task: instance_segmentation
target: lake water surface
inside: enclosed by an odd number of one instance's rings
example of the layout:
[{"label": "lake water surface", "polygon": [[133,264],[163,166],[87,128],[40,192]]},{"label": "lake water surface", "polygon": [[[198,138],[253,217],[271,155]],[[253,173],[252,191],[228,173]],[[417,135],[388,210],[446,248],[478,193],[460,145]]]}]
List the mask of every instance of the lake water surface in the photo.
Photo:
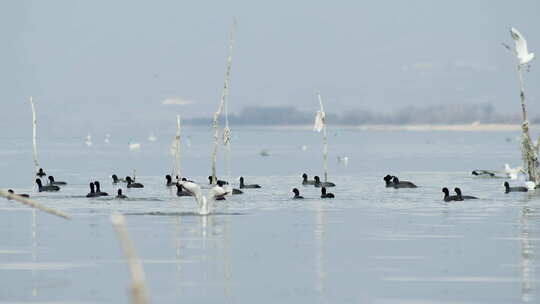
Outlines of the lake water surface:
[{"label": "lake water surface", "polygon": [[[190,197],[176,198],[175,192],[164,186],[164,175],[170,172],[174,161],[169,151],[174,131],[157,134],[158,140],[151,143],[140,137],[141,151],[129,151],[124,136],[112,136],[110,145],[95,136],[93,147],[84,146],[84,138],[40,138],[38,144],[40,161],[46,172],[70,183],[58,193],[37,193],[33,186],[31,144],[30,138],[0,137],[0,187],[30,194],[37,202],[71,213],[73,220],[67,221],[6,200],[0,200],[0,303],[128,303],[129,274],[108,215],[115,212],[126,214],[129,231],[144,267],[152,303],[503,303],[538,302],[540,219],[540,193],[504,193],[501,179],[473,178],[470,173],[474,168],[501,170],[505,162],[515,166],[520,165],[519,132],[448,132],[362,131],[351,129],[331,129],[329,133],[329,155],[330,178],[338,187],[328,189],[337,196],[332,200],[321,200],[319,189],[301,185],[301,174],[322,175],[321,137],[319,133],[295,129],[241,128],[234,130],[230,174],[235,182],[241,174],[248,183],[262,184],[262,189],[251,189],[218,203],[212,215],[204,217],[194,215],[195,201]],[[206,184],[210,169],[211,130],[187,127],[183,135],[182,152],[182,173],[192,179]],[[85,198],[89,181],[100,180],[104,191],[114,194],[119,187],[111,184],[110,174],[131,175],[134,170],[144,189],[123,189],[130,199],[125,201],[103,198]],[[451,188],[459,186],[465,194],[479,196],[479,200],[445,203],[440,189],[445,186]],[[388,173],[417,183],[418,189],[386,189],[381,178]],[[226,159],[220,156],[218,173],[223,180],[228,178]],[[292,187],[298,187],[306,200],[292,200]],[[349,164],[345,166],[337,161],[337,156],[349,156]],[[269,157],[259,155],[267,148]]]}]

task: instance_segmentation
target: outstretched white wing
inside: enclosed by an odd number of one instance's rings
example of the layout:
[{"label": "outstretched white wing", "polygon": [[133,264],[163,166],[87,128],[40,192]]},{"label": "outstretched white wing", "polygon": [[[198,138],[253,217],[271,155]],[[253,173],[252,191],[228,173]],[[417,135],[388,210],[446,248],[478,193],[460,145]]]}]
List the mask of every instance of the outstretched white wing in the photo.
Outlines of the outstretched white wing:
[{"label": "outstretched white wing", "polygon": [[222,198],[228,194],[228,191],[226,190],[222,187],[218,186],[215,186],[211,188],[210,193],[210,200],[213,201],[217,199]]},{"label": "outstretched white wing", "polygon": [[527,43],[524,37],[517,29],[513,28],[511,28],[511,33],[512,37],[515,41],[515,46],[518,56],[522,54],[528,54]]},{"label": "outstretched white wing", "polygon": [[519,60],[520,60],[520,64],[525,64],[532,60],[534,56],[531,52],[530,54],[527,47],[527,42],[523,35],[516,29],[515,28],[511,28],[510,33],[511,31],[511,35],[515,42],[515,48],[516,54]]},{"label": "outstretched white wing", "polygon": [[188,192],[198,200],[202,197],[202,193],[201,189],[199,185],[195,183],[187,181],[184,181],[180,183],[184,189]]},{"label": "outstretched white wing", "polygon": [[505,164],[505,166],[504,171],[507,176],[508,177],[513,180],[517,179],[520,173],[523,172],[523,167],[520,166],[515,168],[511,168],[508,164]]}]

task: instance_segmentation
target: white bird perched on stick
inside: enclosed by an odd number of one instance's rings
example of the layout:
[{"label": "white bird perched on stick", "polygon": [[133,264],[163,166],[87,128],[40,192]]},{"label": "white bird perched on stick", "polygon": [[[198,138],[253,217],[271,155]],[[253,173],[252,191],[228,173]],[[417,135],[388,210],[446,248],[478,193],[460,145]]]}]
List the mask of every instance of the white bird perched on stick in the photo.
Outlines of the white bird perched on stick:
[{"label": "white bird perched on stick", "polygon": [[515,42],[515,47],[514,51],[509,45],[503,43],[503,46],[515,54],[519,62],[519,66],[528,65],[534,58],[534,53],[529,53],[527,46],[527,42],[523,35],[515,28],[511,28],[510,31],[511,35]]},{"label": "white bird perched on stick", "polygon": [[518,63],[516,67],[520,84],[520,98],[522,110],[522,137],[521,150],[524,163],[529,180],[536,185],[540,183],[540,172],[538,169],[538,146],[533,144],[529,132],[529,123],[527,117],[527,112],[525,100],[525,90],[522,72],[522,67],[527,64],[527,71],[530,67],[530,64],[534,57],[534,53],[529,53],[526,40],[520,32],[514,28],[510,28],[511,35],[515,42],[515,50],[513,50],[507,45],[503,44],[506,48],[514,53],[518,60]]},{"label": "white bird perched on stick", "polygon": [[211,211],[210,209],[212,204],[218,199],[222,199],[229,193],[219,186],[215,186],[211,188],[208,196],[204,196],[199,185],[192,182],[185,181],[180,183],[184,189],[194,197],[198,205],[198,215],[209,215]]},{"label": "white bird perched on stick", "polygon": [[321,109],[316,113],[314,126],[313,129],[315,131],[320,132],[323,130],[325,123],[325,113],[321,103]]}]

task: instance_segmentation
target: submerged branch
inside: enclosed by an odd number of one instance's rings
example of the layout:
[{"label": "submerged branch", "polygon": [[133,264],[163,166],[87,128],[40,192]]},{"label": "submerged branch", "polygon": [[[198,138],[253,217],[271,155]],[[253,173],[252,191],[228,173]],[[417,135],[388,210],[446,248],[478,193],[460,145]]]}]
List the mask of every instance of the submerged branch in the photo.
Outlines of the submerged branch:
[{"label": "submerged branch", "polygon": [[137,256],[127,230],[124,216],[120,214],[111,214],[111,221],[115,228],[123,250],[124,255],[127,260],[132,282],[131,288],[132,304],[147,304],[149,303],[144,272],[141,262]]}]

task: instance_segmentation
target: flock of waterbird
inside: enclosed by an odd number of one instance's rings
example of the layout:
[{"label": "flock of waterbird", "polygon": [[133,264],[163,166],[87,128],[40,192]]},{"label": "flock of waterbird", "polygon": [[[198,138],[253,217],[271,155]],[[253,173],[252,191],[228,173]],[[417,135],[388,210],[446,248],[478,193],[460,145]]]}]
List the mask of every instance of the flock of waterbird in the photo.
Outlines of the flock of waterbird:
[{"label": "flock of waterbird", "polygon": [[[258,189],[263,188],[257,184],[246,184],[243,176],[239,178],[239,189],[230,186],[228,181],[216,179],[216,184],[212,186],[208,195],[203,196],[200,185],[191,180],[177,176],[175,182],[170,174],[165,175],[165,186],[170,187],[175,186],[177,190],[176,194],[178,197],[189,196],[194,197],[198,205],[198,214],[203,215],[209,215],[215,201],[224,200],[230,195],[244,194],[241,189]],[[48,177],[41,167],[36,174],[36,182],[38,192],[55,192],[60,190],[62,186],[66,186],[67,182],[55,180],[54,176],[50,175]],[[473,170],[471,175],[476,176],[494,178],[505,178],[516,179],[518,174],[523,172],[523,167],[512,168],[506,163],[505,168],[501,173],[495,171],[485,170]],[[327,192],[327,188],[336,186],[336,184],[331,182],[322,182],[318,176],[314,176],[312,181],[309,179],[307,174],[303,172],[301,186],[313,186],[321,190],[320,199],[335,198],[335,194]],[[397,176],[387,174],[383,179],[387,188],[401,189],[402,188],[419,188],[414,182],[400,180]],[[444,194],[443,201],[447,202],[454,201],[461,201],[471,199],[478,199],[475,196],[463,195],[460,188],[456,187],[454,189],[456,195],[450,195],[449,188],[445,187],[441,189]],[[111,176],[113,185],[124,184],[128,188],[144,188],[143,184],[135,181],[131,176],[127,176],[121,179],[115,174]],[[103,192],[99,181],[89,182],[90,191],[86,196],[87,198],[104,197],[109,196],[108,192]],[[519,187],[511,187],[507,180],[504,184],[505,193],[516,192],[525,192],[535,188],[528,185],[530,187],[517,186]],[[304,199],[298,188],[292,188],[293,195],[292,199]],[[116,199],[127,199],[128,197],[124,195],[122,189],[118,187],[117,192]],[[44,185],[41,178],[47,176],[48,184]],[[209,184],[212,185],[213,176],[208,176]],[[18,194],[29,199],[29,194]],[[8,192],[14,194],[13,190],[9,189]]]},{"label": "flock of waterbird", "polygon": [[[383,179],[387,188],[392,188],[396,189],[405,188],[418,188],[415,184],[409,181],[400,181],[397,176],[386,175]],[[453,188],[457,195],[450,195],[448,188],[445,187],[441,189],[444,194],[443,201],[447,202],[452,201],[461,201],[469,199],[477,199],[477,197],[471,196],[466,196],[462,195],[460,187]]]},{"label": "flock of waterbird", "polygon": [[[200,185],[193,181],[177,176],[175,182],[170,174],[165,175],[165,186],[170,187],[176,186],[177,190],[176,194],[178,197],[187,196],[194,197],[198,205],[199,209],[198,214],[203,215],[208,215],[214,202],[220,200],[225,200],[226,196],[242,194],[245,193],[241,189],[258,189],[263,188],[258,184],[246,184],[243,176],[239,178],[239,189],[230,187],[228,181],[221,180],[217,179],[216,184],[213,185],[208,196],[203,196]],[[62,181],[56,181],[53,175],[48,176],[41,167],[36,174],[37,178],[35,180],[38,192],[56,192],[61,190],[61,186],[65,186],[69,183]],[[305,172],[302,176],[302,186],[312,185],[316,188],[321,188],[321,193],[320,198],[334,198],[335,194],[327,192],[327,187],[336,187],[335,183],[329,182],[322,182],[318,176],[314,176],[313,180],[308,180],[308,176]],[[111,176],[113,185],[126,184],[126,188],[144,188],[143,184],[135,181],[131,176],[127,176],[121,179],[115,174]],[[99,181],[89,182],[90,192],[86,194],[86,198],[106,197],[110,194],[101,190],[101,185]],[[129,199],[123,193],[122,189],[118,187],[117,192],[116,199]],[[298,188],[294,188],[292,191],[294,195],[291,199],[303,199],[304,197],[300,195]],[[44,185],[41,178],[47,176],[48,184]],[[208,176],[209,184],[212,185],[213,176]],[[16,194],[23,197],[29,198],[29,194]],[[15,194],[13,190],[9,189],[9,194]]]},{"label": "flock of waterbird", "polygon": [[[506,163],[503,172],[498,172],[490,170],[484,170],[478,169],[471,172],[472,175],[477,177],[500,178],[508,178],[512,180],[518,179],[519,175],[524,173],[523,167],[512,168]],[[414,183],[407,181],[400,181],[398,176],[386,175],[383,179],[387,188],[392,188],[396,189],[405,188],[418,188]],[[459,187],[454,188],[455,195],[450,195],[450,191],[447,187],[443,187],[442,191],[444,194],[443,201],[447,202],[454,201],[462,201],[470,199],[478,199],[478,197],[466,195],[463,195]],[[525,182],[525,186],[521,186],[511,187],[507,180],[503,184],[505,193],[507,194],[511,192],[527,192],[536,188],[536,184],[529,182]]]}]

